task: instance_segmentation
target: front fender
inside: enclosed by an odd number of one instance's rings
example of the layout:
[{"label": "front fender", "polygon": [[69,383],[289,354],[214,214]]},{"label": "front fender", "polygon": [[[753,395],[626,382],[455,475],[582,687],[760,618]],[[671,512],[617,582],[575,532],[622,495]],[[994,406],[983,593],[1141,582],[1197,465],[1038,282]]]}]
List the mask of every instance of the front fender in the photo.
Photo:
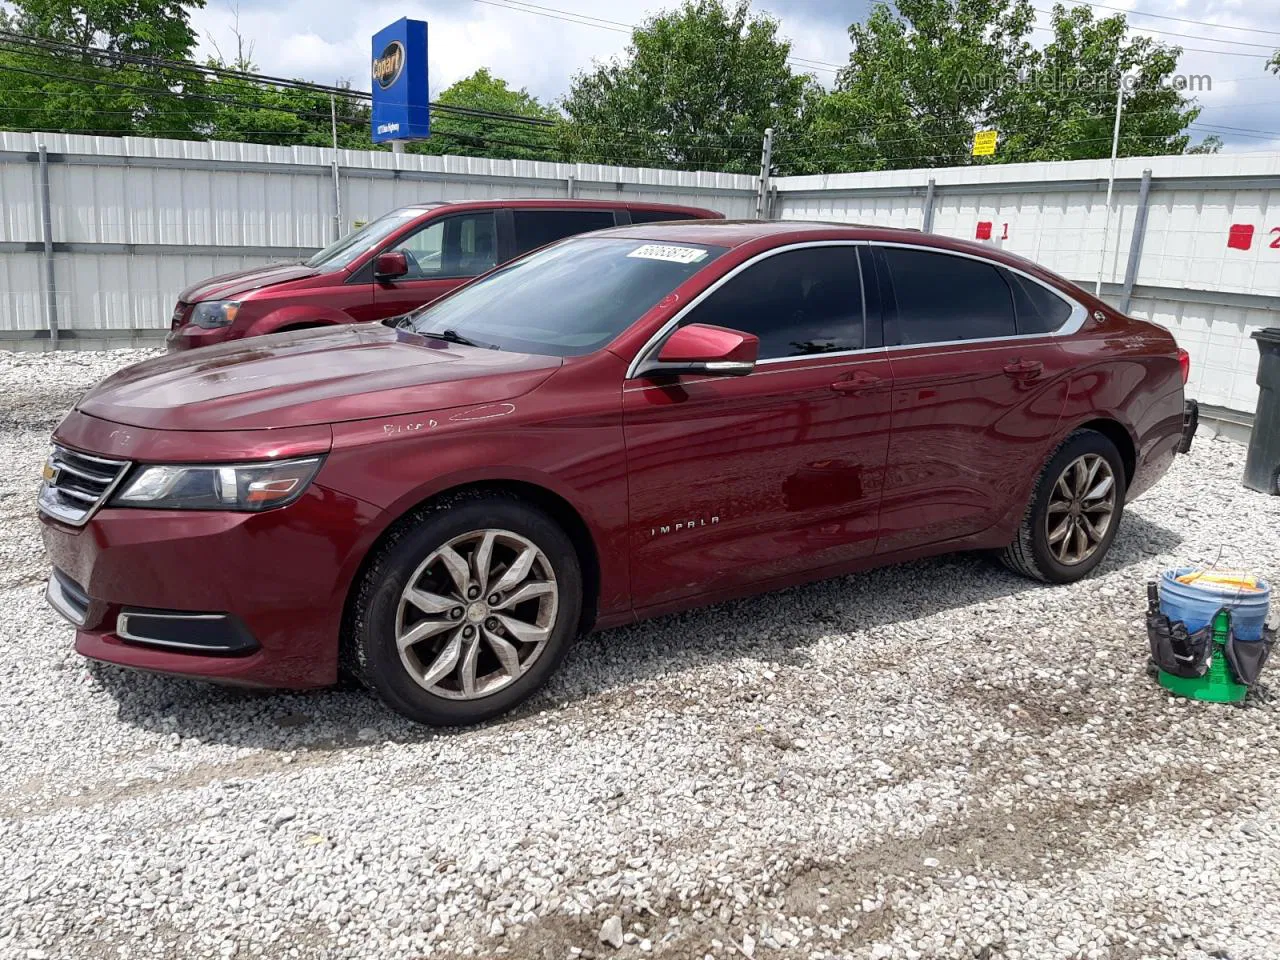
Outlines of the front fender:
[{"label": "front fender", "polygon": [[360,498],[378,508],[379,514],[366,530],[345,574],[354,578],[363,556],[389,527],[420,504],[452,489],[480,484],[525,485],[559,500],[578,516],[592,542],[599,564],[598,612],[602,620],[630,609],[627,474],[620,416],[615,408],[607,415],[581,417],[570,430],[555,418],[523,417],[524,408],[537,406],[534,394],[470,408],[410,414],[333,425],[334,447],[316,482]]},{"label": "front fender", "polygon": [[274,333],[287,328],[305,325],[323,326],[355,323],[355,319],[345,312],[339,309],[311,304],[294,304],[280,307],[271,311],[258,320],[252,322],[243,336],[256,336]]}]

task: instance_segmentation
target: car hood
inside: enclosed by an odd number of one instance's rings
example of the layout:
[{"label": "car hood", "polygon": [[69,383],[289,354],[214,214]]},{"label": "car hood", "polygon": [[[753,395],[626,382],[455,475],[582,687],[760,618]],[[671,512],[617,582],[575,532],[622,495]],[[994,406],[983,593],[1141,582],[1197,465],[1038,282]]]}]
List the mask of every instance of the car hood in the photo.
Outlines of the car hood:
[{"label": "car hood", "polygon": [[320,271],[299,263],[276,263],[220,275],[204,280],[185,289],[179,295],[180,302],[189,303],[213,300],[231,299],[257,289],[301,278],[314,276]]},{"label": "car hood", "polygon": [[364,324],[259,337],[157,358],[128,367],[99,383],[78,402],[77,411],[121,424],[164,430],[215,431],[281,428],[364,419],[512,399],[533,389],[562,364],[558,358],[455,345],[377,324]]}]

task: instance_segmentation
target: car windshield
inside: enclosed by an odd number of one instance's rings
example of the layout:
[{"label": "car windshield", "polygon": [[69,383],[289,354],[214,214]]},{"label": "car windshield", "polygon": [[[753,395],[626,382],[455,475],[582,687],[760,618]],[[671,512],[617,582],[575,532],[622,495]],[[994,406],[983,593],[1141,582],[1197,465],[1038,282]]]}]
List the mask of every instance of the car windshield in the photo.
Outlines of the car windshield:
[{"label": "car windshield", "polygon": [[305,266],[328,271],[344,268],[371,248],[424,212],[422,208],[404,208],[390,212],[328,246],[304,262]]},{"label": "car windshield", "polygon": [[607,237],[583,237],[565,240],[500,269],[411,316],[411,326],[416,332],[446,334],[484,345],[518,352],[566,357],[586,354],[606,345],[685,280],[725,252],[726,247]]}]

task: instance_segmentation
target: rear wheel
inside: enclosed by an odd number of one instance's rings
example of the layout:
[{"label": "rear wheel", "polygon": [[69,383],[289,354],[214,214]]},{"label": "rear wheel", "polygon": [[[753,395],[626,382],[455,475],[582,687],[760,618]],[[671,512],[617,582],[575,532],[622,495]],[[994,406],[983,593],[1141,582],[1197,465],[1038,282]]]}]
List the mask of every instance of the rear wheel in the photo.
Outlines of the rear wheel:
[{"label": "rear wheel", "polygon": [[1098,433],[1083,429],[1068,437],[1045,465],[1015,541],[1000,554],[1003,562],[1015,572],[1050,583],[1070,583],[1087,576],[1101,563],[1113,541],[1123,513],[1125,490],[1125,471],[1119,454],[1112,441]]},{"label": "rear wheel", "polygon": [[465,496],[426,510],[389,537],[367,571],[354,602],[347,637],[353,672],[392,708],[419,722],[443,725],[476,723],[508,710],[538,689],[561,661],[579,624],[582,598],[581,575],[574,547],[564,533],[546,514],[514,498],[500,495]]}]

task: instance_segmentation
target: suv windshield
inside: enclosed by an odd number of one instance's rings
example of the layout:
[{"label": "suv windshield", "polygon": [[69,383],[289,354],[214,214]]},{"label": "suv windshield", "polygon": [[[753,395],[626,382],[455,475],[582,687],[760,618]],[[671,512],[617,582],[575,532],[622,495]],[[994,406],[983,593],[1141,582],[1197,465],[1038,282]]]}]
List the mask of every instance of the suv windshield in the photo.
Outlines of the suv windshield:
[{"label": "suv windshield", "polygon": [[565,240],[500,269],[411,316],[412,329],[422,334],[443,333],[502,349],[561,357],[587,354],[607,344],[677,286],[726,251],[724,247],[684,243],[665,243],[636,239],[587,237]]},{"label": "suv windshield", "polygon": [[372,247],[425,212],[424,208],[404,208],[390,212],[328,246],[304,262],[305,266],[325,270],[335,270],[344,268]]}]

